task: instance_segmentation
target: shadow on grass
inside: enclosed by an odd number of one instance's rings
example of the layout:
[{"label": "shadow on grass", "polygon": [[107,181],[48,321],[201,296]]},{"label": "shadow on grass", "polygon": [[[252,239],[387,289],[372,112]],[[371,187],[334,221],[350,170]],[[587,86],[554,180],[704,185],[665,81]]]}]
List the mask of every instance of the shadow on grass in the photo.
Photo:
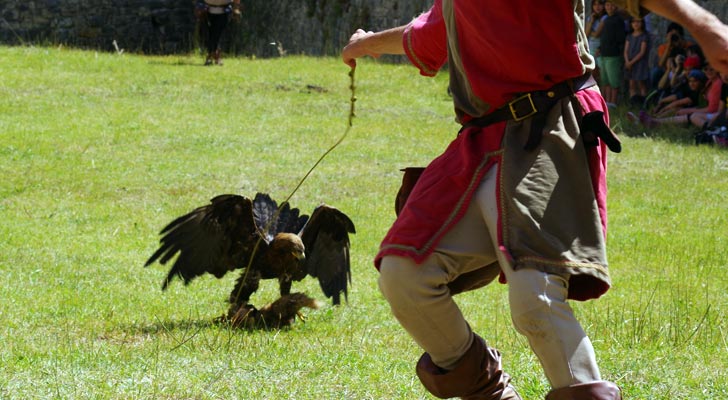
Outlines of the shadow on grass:
[{"label": "shadow on grass", "polygon": [[143,337],[163,335],[168,336],[175,337],[178,342],[178,347],[186,343],[191,340],[201,332],[206,330],[213,329],[218,331],[237,332],[250,332],[267,331],[272,332],[289,331],[293,327],[286,325],[267,325],[263,323],[248,324],[242,325],[235,325],[228,319],[220,317],[205,319],[197,319],[161,320],[157,319],[156,322],[138,323],[119,326],[118,331],[122,332],[129,337]]},{"label": "shadow on grass", "polygon": [[178,320],[169,320],[163,321],[158,319],[153,323],[145,323],[133,324],[121,327],[121,330],[130,334],[137,335],[152,335],[162,333],[167,333],[173,331],[198,331],[221,325],[213,319],[211,318],[206,320],[196,320],[192,319]]},{"label": "shadow on grass", "polygon": [[204,58],[199,59],[201,60],[194,59],[178,58],[180,59],[161,60],[155,59],[148,61],[148,65],[163,66],[174,66],[197,67],[201,67],[210,68],[210,66],[204,66]]}]

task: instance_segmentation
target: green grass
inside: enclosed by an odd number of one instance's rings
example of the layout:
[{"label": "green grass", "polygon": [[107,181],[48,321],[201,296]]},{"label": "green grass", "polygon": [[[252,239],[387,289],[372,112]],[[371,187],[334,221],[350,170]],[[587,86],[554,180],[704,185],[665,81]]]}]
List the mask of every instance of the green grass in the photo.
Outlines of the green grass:
[{"label": "green grass", "polygon": [[[141,265],[156,248],[158,230],[171,219],[224,192],[251,195],[260,190],[284,199],[315,161],[345,132],[349,105],[349,70],[335,58],[227,59],[224,67],[205,68],[196,56],[145,57],[32,47],[0,48],[0,315],[0,398],[186,399],[251,398],[332,399],[400,399],[429,398],[413,373],[420,351],[391,316],[376,286],[377,273],[370,262],[393,218],[393,199],[403,166],[423,165],[440,152],[456,132],[444,74],[425,80],[408,65],[388,65],[366,60],[357,71],[357,116],[347,138],[323,161],[290,201],[308,213],[322,200],[343,210],[354,219],[358,232],[352,239],[353,285],[347,306],[308,311],[308,321],[282,331],[236,331],[210,323],[226,310],[226,299],[235,277],[198,279],[186,287],[176,282],[166,293],[158,290],[167,270],[158,265],[145,269]],[[610,154],[610,203],[609,258],[614,287],[602,300],[572,304],[595,345],[604,378],[618,382],[629,399],[728,399],[728,343],[726,339],[728,302],[728,150],[690,144],[690,130],[666,129],[646,133],[621,123],[622,108],[614,114],[614,125],[625,132],[623,154]],[[549,388],[535,357],[510,325],[505,286],[494,286],[458,297],[475,330],[503,352],[506,366],[525,399],[542,398]],[[259,305],[276,298],[276,284],[266,281],[252,300]],[[293,287],[321,298],[317,283],[310,279]]]}]

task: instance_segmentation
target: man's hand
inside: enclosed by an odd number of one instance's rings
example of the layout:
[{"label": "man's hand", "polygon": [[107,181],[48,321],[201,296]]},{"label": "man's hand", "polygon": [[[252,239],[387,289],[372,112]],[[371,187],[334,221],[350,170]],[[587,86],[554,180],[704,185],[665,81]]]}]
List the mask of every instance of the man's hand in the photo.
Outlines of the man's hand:
[{"label": "man's hand", "polygon": [[352,68],[356,68],[356,59],[365,56],[369,56],[377,58],[384,54],[404,54],[404,48],[402,43],[406,25],[379,32],[366,31],[359,29],[350,37],[349,42],[342,50],[342,58],[343,62]]},{"label": "man's hand", "polygon": [[356,59],[366,55],[378,58],[381,54],[374,53],[367,50],[366,39],[375,34],[371,31],[367,32],[361,29],[358,29],[350,38],[348,43],[342,51],[342,58],[345,64],[346,64],[353,68],[356,68]]},{"label": "man's hand", "polygon": [[670,20],[677,22],[686,28],[697,41],[704,53],[709,63],[722,74],[728,74],[728,27],[715,16],[691,0],[641,0],[640,5]]}]

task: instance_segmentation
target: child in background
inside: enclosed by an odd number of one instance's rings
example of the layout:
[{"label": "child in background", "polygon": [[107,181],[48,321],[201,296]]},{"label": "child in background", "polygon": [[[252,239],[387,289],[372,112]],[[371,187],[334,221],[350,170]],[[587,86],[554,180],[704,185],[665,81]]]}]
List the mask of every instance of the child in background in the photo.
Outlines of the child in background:
[{"label": "child in background", "polygon": [[701,61],[696,56],[686,57],[682,54],[678,54],[673,61],[672,59],[668,60],[668,70],[660,81],[659,85],[660,93],[660,102],[664,103],[661,99],[675,95],[679,98],[684,97],[682,94],[688,90],[688,78],[690,73],[695,70],[700,70]]},{"label": "child in background", "polygon": [[683,108],[690,107],[700,107],[701,99],[704,95],[705,84],[707,79],[706,75],[700,69],[693,69],[688,75],[687,88],[677,93],[661,98],[653,112],[655,117],[665,117],[670,115]]},{"label": "child in background", "polygon": [[631,26],[633,30],[632,34],[627,37],[624,52],[624,58],[625,62],[624,66],[625,72],[625,76],[629,82],[630,103],[641,105],[644,101],[647,94],[647,81],[649,78],[649,68],[647,55],[649,54],[649,38],[645,30],[644,20],[635,16],[631,21]]},{"label": "child in background", "polygon": [[589,53],[595,58],[596,63],[596,67],[593,72],[594,79],[599,79],[599,69],[601,65],[600,54],[600,37],[603,25],[603,21],[607,18],[604,5],[604,0],[592,0],[592,14],[586,18],[585,32],[588,38]]},{"label": "child in background", "polygon": [[618,99],[619,92],[623,78],[623,50],[626,38],[624,21],[619,14],[617,5],[610,1],[605,1],[605,9],[608,16],[604,21],[600,37],[601,71],[601,87],[604,98],[608,106],[612,107],[616,106]]},{"label": "child in background", "polygon": [[660,125],[666,124],[690,126],[696,126],[704,129],[707,123],[709,126],[712,122],[725,113],[725,101],[723,87],[723,81],[719,73],[709,64],[703,69],[708,79],[706,86],[706,98],[708,103],[706,107],[688,107],[680,109],[674,116],[661,118],[654,118],[650,116],[644,111],[640,112],[639,117],[632,113],[627,113],[627,118],[635,123],[639,122],[648,127],[654,127]]}]

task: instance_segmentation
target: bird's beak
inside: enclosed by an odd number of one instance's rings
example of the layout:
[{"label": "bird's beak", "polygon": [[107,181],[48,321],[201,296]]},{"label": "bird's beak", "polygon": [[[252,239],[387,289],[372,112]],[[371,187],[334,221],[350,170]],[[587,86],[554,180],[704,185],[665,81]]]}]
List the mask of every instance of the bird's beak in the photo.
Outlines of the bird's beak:
[{"label": "bird's beak", "polygon": [[292,254],[296,259],[300,261],[304,261],[305,259],[305,254],[302,252],[292,252]]}]

